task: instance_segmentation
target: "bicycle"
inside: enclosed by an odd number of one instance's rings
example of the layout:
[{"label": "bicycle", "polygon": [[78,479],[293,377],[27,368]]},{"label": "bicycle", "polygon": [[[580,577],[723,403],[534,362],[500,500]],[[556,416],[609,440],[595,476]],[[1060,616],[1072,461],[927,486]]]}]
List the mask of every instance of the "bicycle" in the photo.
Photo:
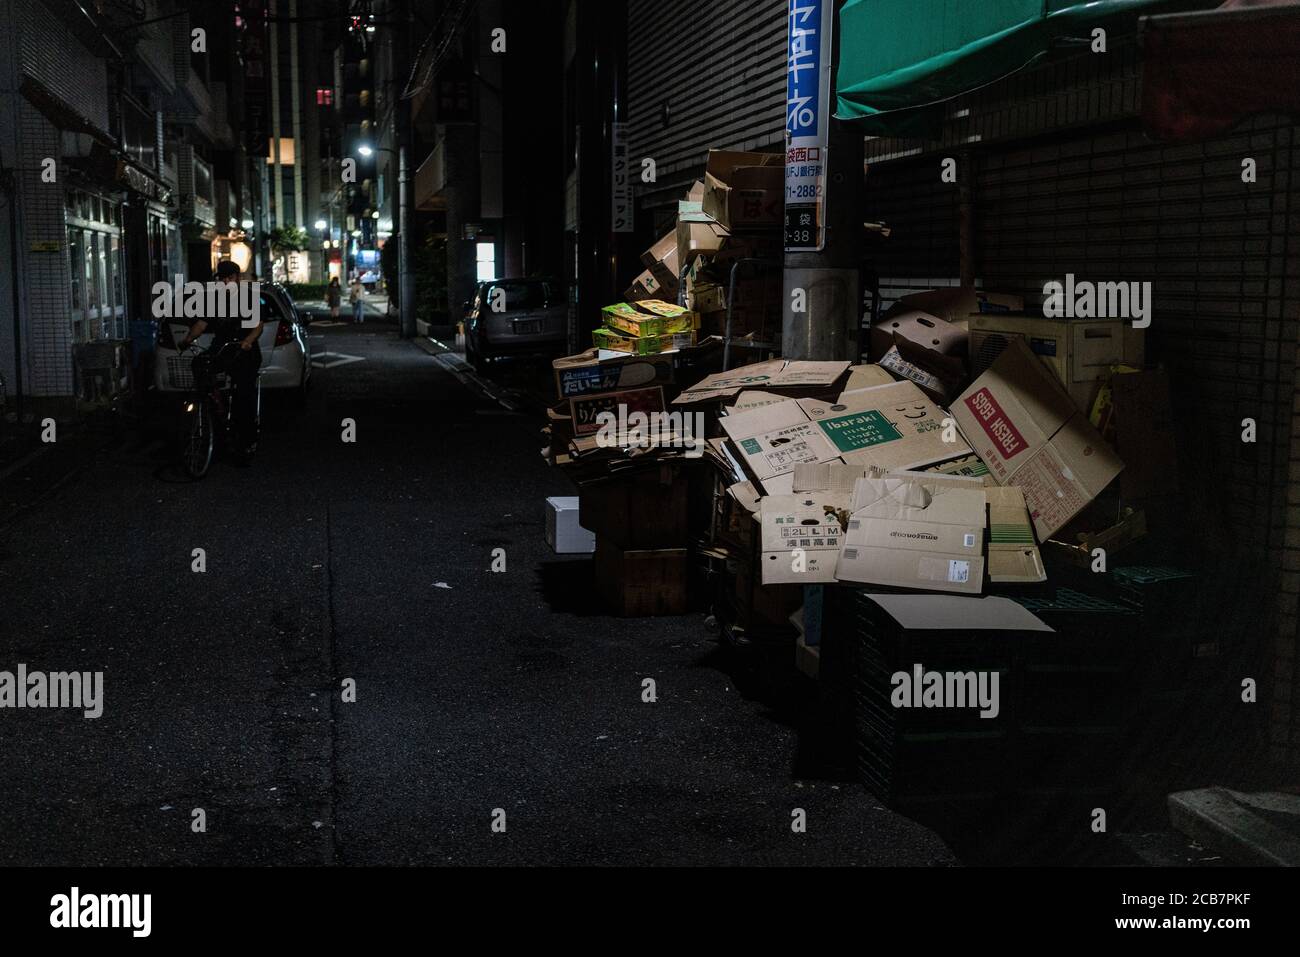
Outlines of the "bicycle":
[{"label": "bicycle", "polygon": [[[228,342],[214,354],[209,350],[198,351],[192,360],[193,384],[183,404],[183,411],[187,421],[184,430],[185,444],[182,459],[183,470],[193,479],[201,479],[206,475],[219,447],[229,447],[233,426],[231,395],[232,387],[229,375],[220,369],[218,361],[229,349],[239,349],[238,342]],[[260,380],[256,384],[256,410],[260,420],[260,397],[261,387]]]}]

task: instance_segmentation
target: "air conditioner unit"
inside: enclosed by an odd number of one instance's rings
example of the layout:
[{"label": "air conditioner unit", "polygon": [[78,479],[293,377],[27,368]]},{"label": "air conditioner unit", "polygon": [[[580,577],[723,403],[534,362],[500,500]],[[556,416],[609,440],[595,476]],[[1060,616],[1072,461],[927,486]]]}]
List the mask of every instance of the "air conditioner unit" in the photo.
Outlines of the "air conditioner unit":
[{"label": "air conditioner unit", "polygon": [[1019,338],[1053,371],[1079,407],[1087,412],[1096,393],[1098,381],[1107,377],[1111,366],[1122,364],[1142,369],[1144,361],[1144,332],[1118,320],[1057,319],[1011,314],[980,314],[970,316],[969,351],[972,377],[977,377],[991,365],[1006,347],[1011,338]]}]

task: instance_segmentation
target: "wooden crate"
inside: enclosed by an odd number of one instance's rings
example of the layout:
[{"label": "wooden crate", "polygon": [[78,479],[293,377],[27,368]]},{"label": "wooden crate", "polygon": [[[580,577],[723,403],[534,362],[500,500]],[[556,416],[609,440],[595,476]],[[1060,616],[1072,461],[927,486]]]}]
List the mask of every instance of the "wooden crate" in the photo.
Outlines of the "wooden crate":
[{"label": "wooden crate", "polygon": [[684,614],[688,609],[688,557],[686,548],[624,550],[608,540],[598,536],[595,555],[595,584],[603,606],[613,613],[625,617],[639,617]]}]

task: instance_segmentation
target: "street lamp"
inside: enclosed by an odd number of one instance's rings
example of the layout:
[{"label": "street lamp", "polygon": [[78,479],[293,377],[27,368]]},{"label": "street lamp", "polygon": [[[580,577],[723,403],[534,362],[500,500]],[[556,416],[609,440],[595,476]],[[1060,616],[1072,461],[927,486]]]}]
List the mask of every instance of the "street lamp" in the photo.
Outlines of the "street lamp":
[{"label": "street lamp", "polygon": [[[322,280],[327,282],[328,268],[327,254],[325,251],[328,247],[328,241],[322,238],[321,272]],[[327,228],[328,224],[324,219],[317,219],[314,223],[314,228],[319,232],[323,234]]]},{"label": "street lamp", "polygon": [[411,263],[411,245],[409,241],[412,217],[411,208],[412,202],[408,168],[408,152],[407,137],[399,135],[399,147],[398,151],[365,143],[358,144],[357,151],[364,157],[370,157],[377,151],[396,155],[398,163],[399,199],[399,242],[398,257],[400,320],[401,335],[407,338],[415,336],[414,275]]}]

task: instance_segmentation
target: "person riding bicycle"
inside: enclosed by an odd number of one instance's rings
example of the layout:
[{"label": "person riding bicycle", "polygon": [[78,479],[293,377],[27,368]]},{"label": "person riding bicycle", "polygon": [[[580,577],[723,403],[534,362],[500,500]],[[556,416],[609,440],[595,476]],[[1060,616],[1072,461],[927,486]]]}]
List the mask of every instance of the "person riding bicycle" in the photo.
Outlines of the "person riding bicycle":
[{"label": "person riding bicycle", "polygon": [[[262,360],[258,338],[264,325],[260,320],[253,327],[245,327],[239,316],[202,318],[196,321],[178,345],[182,351],[209,328],[213,329],[213,339],[208,352],[215,358],[215,369],[229,374],[233,388],[231,415],[237,454],[247,459],[254,453],[257,441],[257,380]],[[241,268],[232,261],[224,260],[217,264],[216,273],[219,282],[239,283]],[[236,342],[238,348],[222,348]]]}]

